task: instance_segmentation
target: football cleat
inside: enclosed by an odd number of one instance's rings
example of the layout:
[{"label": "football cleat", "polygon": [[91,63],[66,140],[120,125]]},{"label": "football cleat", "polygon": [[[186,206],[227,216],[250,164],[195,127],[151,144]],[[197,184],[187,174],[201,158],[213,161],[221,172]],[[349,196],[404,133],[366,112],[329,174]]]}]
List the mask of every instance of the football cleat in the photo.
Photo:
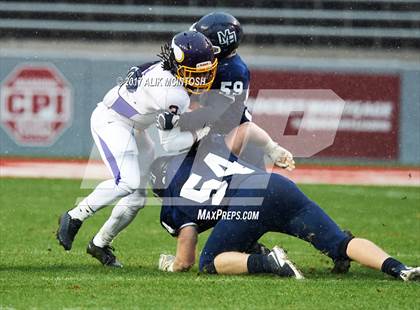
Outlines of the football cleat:
[{"label": "football cleat", "polygon": [[57,231],[56,236],[59,242],[64,248],[64,249],[68,251],[72,248],[72,244],[74,240],[75,236],[79,230],[83,222],[77,219],[72,219],[68,212],[64,212],[59,219],[59,227]]},{"label": "football cleat", "polygon": [[399,278],[406,282],[409,281],[416,281],[414,280],[420,281],[420,267],[406,267],[406,269],[401,270],[399,276]]},{"label": "football cleat", "polygon": [[277,246],[276,245],[268,255],[269,260],[272,265],[274,272],[278,275],[282,277],[293,277],[300,280],[305,278],[303,275],[288,258],[284,250]]},{"label": "football cleat", "polygon": [[116,257],[113,253],[114,248],[110,247],[112,246],[99,247],[94,244],[92,239],[89,243],[87,249],[87,253],[98,260],[105,266],[113,267],[118,268],[122,268],[123,266],[116,258]]}]

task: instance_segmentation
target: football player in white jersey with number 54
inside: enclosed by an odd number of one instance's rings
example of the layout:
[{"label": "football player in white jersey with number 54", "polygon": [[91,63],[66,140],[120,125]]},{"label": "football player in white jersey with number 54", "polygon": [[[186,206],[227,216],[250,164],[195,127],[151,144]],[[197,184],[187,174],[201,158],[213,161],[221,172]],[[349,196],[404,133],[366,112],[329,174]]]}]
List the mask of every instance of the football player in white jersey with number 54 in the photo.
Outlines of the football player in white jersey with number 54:
[{"label": "football player in white jersey with number 54", "polygon": [[[218,61],[214,56],[214,48],[210,41],[202,34],[194,31],[185,31],[174,36],[171,43],[163,46],[160,56],[161,60],[133,68],[124,83],[111,89],[93,112],[91,118],[91,132],[102,159],[112,175],[110,179],[102,182],[74,208],[66,212],[60,217],[57,238],[65,250],[70,250],[74,239],[83,222],[102,208],[116,202],[110,217],[90,242],[86,251],[106,266],[123,267],[112,251],[111,242],[135,217],[138,212],[145,204],[149,165],[154,157],[153,144],[144,129],[155,123],[156,115],[165,110],[178,114],[185,112],[190,104],[190,94],[198,94],[209,90],[214,80]],[[203,128],[194,132],[182,131],[178,128],[172,130],[159,132],[161,144],[166,151],[174,153],[186,150],[208,133],[209,128]]]}]

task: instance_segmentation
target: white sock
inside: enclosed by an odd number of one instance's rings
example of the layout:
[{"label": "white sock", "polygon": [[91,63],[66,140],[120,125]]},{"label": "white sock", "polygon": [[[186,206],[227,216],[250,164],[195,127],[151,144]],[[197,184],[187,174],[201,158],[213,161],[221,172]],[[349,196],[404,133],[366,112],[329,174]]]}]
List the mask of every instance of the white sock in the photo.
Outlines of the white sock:
[{"label": "white sock", "polygon": [[94,214],[94,211],[90,208],[88,203],[87,201],[87,197],[81,201],[77,206],[68,212],[72,219],[78,219],[81,221],[83,221]]}]

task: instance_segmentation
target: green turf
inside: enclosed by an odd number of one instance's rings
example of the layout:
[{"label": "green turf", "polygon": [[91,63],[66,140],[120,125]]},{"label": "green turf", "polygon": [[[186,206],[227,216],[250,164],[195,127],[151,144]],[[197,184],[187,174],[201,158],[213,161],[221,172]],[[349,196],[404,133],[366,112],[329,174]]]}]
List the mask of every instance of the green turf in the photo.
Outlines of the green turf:
[{"label": "green turf", "polygon": [[[179,274],[168,274],[157,271],[157,262],[160,252],[174,252],[175,242],[160,226],[158,217],[159,207],[150,205],[114,243],[118,257],[125,265],[122,270],[111,270],[103,267],[84,253],[87,243],[109,214],[110,208],[103,210],[85,223],[77,237],[72,251],[68,253],[58,246],[54,236],[58,216],[73,205],[76,197],[82,196],[88,192],[80,189],[80,181],[31,179],[0,179],[1,200],[0,205],[0,309],[13,308],[23,309],[92,308],[124,309],[141,308],[222,308],[333,309],[342,308],[415,309],[420,307],[420,283],[402,283],[380,273],[353,264],[350,274],[340,276],[329,274],[331,263],[307,244],[299,240],[273,233],[265,236],[263,241],[268,245],[280,244],[289,250],[289,255],[297,264],[308,278],[303,282],[269,276],[212,276],[198,275],[196,266],[191,272]],[[319,203],[343,228],[350,228],[355,234],[372,239],[389,251],[394,256],[411,265],[420,264],[420,188],[332,186],[301,186],[308,195]],[[206,235],[200,238],[201,249]]]}]

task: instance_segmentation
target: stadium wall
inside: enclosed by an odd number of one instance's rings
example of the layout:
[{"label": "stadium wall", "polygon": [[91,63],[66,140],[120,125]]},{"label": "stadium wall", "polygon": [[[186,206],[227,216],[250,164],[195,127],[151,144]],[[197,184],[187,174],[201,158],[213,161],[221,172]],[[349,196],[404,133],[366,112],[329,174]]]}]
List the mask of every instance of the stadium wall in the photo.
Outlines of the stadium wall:
[{"label": "stadium wall", "polygon": [[[273,56],[245,57],[251,69],[253,90],[250,98],[257,96],[258,89],[274,88],[285,89],[330,89],[347,102],[341,124],[351,124],[340,128],[333,145],[315,156],[315,158],[327,158],[390,161],[400,164],[420,164],[420,63],[395,60],[332,59]],[[92,111],[108,89],[116,85],[132,65],[152,60],[151,53],[135,55],[117,54],[110,56],[102,56],[91,53],[86,54],[68,51],[45,51],[39,52],[15,49],[0,49],[0,82],[1,128],[0,133],[1,155],[13,156],[60,157],[89,157],[92,152],[93,141],[90,134],[89,119]],[[275,112],[257,116],[255,120],[269,120],[263,123],[275,124],[278,119]],[[292,125],[299,124],[299,115],[291,115],[290,128],[285,128],[291,132],[300,130]],[[275,127],[266,129],[274,136],[279,135]],[[152,137],[156,138],[155,133],[151,130]],[[280,107],[272,111],[282,111]]]}]

